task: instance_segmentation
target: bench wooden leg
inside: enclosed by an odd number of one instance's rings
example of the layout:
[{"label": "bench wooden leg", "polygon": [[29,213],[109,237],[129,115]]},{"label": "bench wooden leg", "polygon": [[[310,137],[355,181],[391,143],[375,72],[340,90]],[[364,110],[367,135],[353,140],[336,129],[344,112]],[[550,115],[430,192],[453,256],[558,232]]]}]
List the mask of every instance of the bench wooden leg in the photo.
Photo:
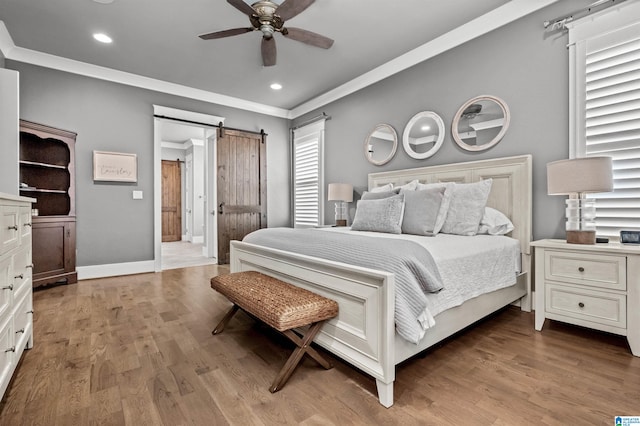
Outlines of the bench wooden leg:
[{"label": "bench wooden leg", "polygon": [[230,320],[235,314],[238,311],[239,307],[238,305],[234,304],[230,310],[228,311],[220,322],[214,329],[211,334],[215,335],[221,333],[224,329],[227,324]]},{"label": "bench wooden leg", "polygon": [[303,357],[306,352],[326,369],[332,368],[332,364],[325,359],[314,349],[310,346],[312,341],[321,328],[323,321],[312,324],[309,329],[306,335],[301,338],[290,330],[287,330],[283,332],[288,338],[294,342],[297,346],[277,376],[269,390],[273,393],[281,389],[289,378]]}]

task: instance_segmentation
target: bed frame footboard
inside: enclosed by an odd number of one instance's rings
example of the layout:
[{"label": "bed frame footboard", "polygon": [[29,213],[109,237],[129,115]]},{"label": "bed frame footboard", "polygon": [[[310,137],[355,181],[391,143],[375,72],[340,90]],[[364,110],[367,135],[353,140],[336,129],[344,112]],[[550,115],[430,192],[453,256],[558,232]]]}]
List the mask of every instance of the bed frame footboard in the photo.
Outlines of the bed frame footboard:
[{"label": "bed frame footboard", "polygon": [[395,379],[395,367],[394,342],[395,334],[394,313],[394,278],[393,274],[296,254],[237,241],[231,241],[231,272],[255,270],[306,289],[336,301],[339,306],[339,312],[336,317],[326,322],[314,340],[317,344],[376,379],[380,403],[389,408],[393,403],[393,383]]}]

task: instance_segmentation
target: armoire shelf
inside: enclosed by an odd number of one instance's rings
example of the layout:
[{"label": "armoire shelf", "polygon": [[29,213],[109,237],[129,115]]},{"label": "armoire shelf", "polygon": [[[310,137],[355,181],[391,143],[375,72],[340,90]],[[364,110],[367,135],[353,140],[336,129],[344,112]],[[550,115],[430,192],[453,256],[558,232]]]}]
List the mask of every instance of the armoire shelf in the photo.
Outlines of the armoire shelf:
[{"label": "armoire shelf", "polygon": [[20,119],[20,156],[19,160],[20,178],[20,195],[37,199],[32,208],[38,211],[33,218],[33,287],[51,284],[77,282],[75,259],[76,244],[75,237],[76,215],[75,208],[75,149],[76,133]]}]

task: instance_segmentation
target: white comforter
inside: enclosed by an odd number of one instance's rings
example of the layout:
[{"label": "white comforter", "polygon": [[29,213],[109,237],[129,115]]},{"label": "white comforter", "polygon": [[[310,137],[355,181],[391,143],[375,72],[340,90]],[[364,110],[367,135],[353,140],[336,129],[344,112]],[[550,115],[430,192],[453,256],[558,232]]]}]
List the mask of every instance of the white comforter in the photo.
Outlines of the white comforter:
[{"label": "white comforter", "polygon": [[435,316],[448,309],[460,305],[465,301],[483,294],[513,285],[516,281],[516,275],[520,270],[520,248],[518,240],[504,236],[477,235],[472,237],[446,234],[439,234],[434,237],[428,237],[404,234],[390,234],[371,232],[352,231],[348,228],[322,228],[328,232],[351,232],[384,238],[410,239],[427,248],[438,266],[444,289],[438,293],[427,293],[428,305],[424,315],[429,319],[423,326],[424,332],[435,324]]}]

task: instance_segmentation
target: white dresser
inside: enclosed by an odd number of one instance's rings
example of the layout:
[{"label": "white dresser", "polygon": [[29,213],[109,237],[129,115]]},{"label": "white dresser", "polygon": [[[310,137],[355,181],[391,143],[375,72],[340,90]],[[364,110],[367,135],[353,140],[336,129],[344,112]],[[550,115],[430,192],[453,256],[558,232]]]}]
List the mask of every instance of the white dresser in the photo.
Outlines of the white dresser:
[{"label": "white dresser", "polygon": [[32,242],[31,205],[32,199],[0,193],[0,398],[4,395],[11,378],[24,350],[33,346],[32,274]]},{"label": "white dresser", "polygon": [[620,335],[627,336],[632,353],[636,356],[640,356],[640,246],[626,245],[615,243],[588,245],[567,244],[564,240],[546,240],[534,241],[531,246],[535,247],[535,329],[541,331],[546,318],[587,327]]}]

